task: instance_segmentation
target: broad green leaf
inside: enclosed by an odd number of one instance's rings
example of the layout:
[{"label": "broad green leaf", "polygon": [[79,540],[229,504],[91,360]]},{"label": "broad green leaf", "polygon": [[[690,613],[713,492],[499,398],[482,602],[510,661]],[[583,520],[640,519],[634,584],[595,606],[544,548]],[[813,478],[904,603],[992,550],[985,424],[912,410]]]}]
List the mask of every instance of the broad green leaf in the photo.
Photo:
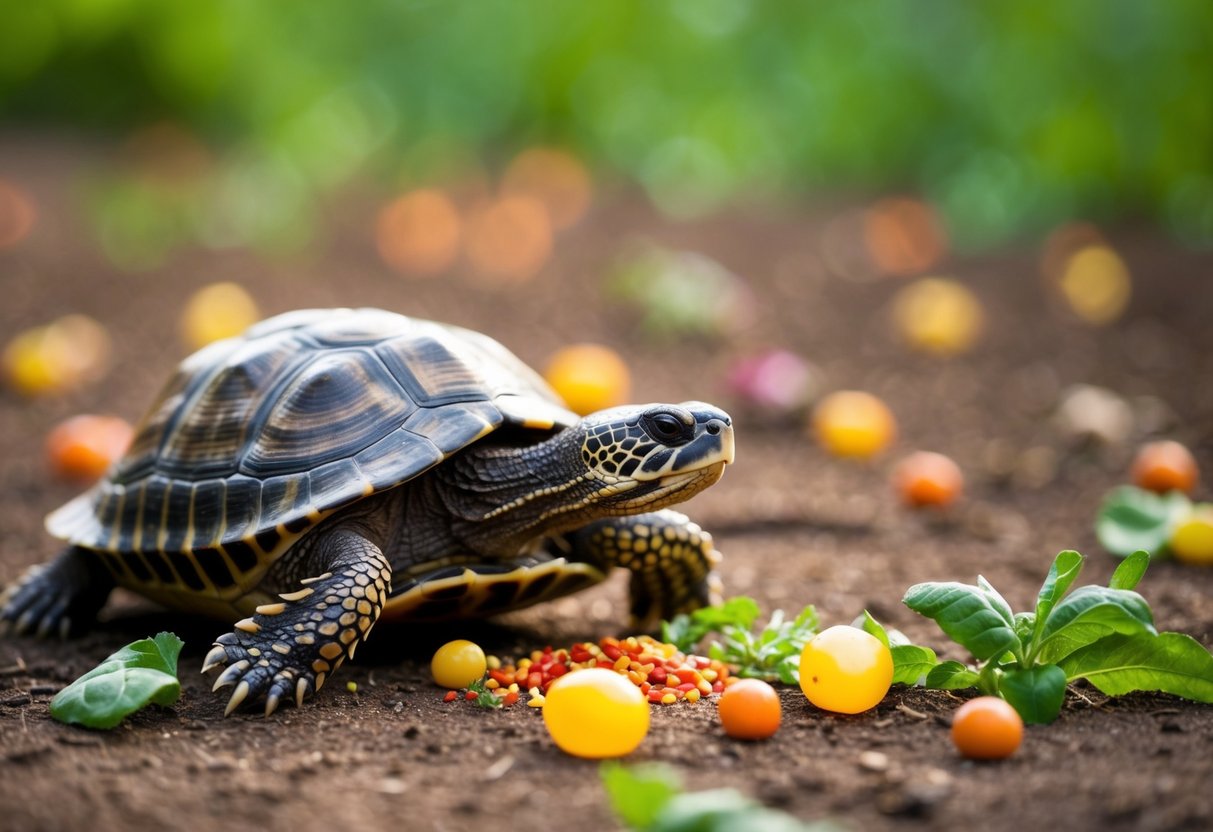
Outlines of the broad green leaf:
[{"label": "broad green leaf", "polygon": [[984,660],[1018,648],[1020,643],[1014,629],[1013,616],[1005,601],[996,593],[972,586],[954,582],[928,582],[909,587],[902,602],[915,611],[934,620],[946,634],[969,651],[977,660]]},{"label": "broad green leaf", "polygon": [[1073,651],[1113,634],[1155,633],[1151,611],[1145,600],[1135,592],[1088,585],[1077,589],[1057,605],[1041,630],[1034,657],[1037,663],[1055,664]]},{"label": "broad green leaf", "polygon": [[1027,669],[1013,669],[1005,671],[999,679],[999,692],[1006,701],[1013,706],[1026,724],[1045,724],[1053,722],[1057,717],[1063,704],[1067,681],[1066,674],[1056,665],[1041,665]]},{"label": "broad green leaf", "polygon": [[872,617],[870,613],[865,609],[861,617],[854,626],[858,626],[861,629],[877,638],[886,647],[890,647],[889,637],[884,627]]},{"label": "broad green leaf", "polygon": [[177,678],[177,661],[183,642],[172,633],[161,633],[151,639],[144,639],[126,646],[59,692],[51,702],[50,713],[57,721],[105,730],[117,726],[126,716],[152,703],[164,706],[172,705],[180,695],[180,684]]},{"label": "broad green leaf", "polygon": [[946,661],[937,665],[928,672],[925,682],[925,686],[930,689],[945,690],[957,690],[976,687],[980,675],[959,662],[953,661]]},{"label": "broad green leaf", "polygon": [[893,683],[898,684],[914,685],[925,679],[927,675],[938,663],[937,657],[933,649],[923,646],[905,644],[891,647],[894,670]]},{"label": "broad green leaf", "polygon": [[1064,595],[1081,571],[1084,559],[1082,555],[1072,550],[1064,550],[1057,555],[1039,592],[1035,611],[1037,626],[1043,626],[1054,606]]},{"label": "broad green leaf", "polygon": [[1001,595],[983,576],[979,575],[977,579],[978,588],[988,600],[991,608],[1009,625],[1013,625],[1014,614],[1009,604]]},{"label": "broad green leaf", "polygon": [[1156,636],[1145,633],[1111,636],[1067,655],[1059,664],[1070,682],[1083,677],[1106,695],[1120,695],[1134,691],[1160,691],[1204,703],[1213,703],[1213,655],[1197,641],[1184,634],[1165,632]]},{"label": "broad green leaf", "polygon": [[651,828],[660,812],[681,791],[681,783],[676,773],[667,766],[656,764],[627,767],[617,762],[609,761],[600,765],[600,776],[613,811],[631,829],[644,830]]},{"label": "broad green leaf", "polygon": [[1095,532],[1100,543],[1109,553],[1123,558],[1138,550],[1145,550],[1155,557],[1164,550],[1172,528],[1191,508],[1190,500],[1181,492],[1175,490],[1163,496],[1134,486],[1125,485],[1114,489],[1108,493],[1100,507],[1095,524]]},{"label": "broad green leaf", "polygon": [[1144,550],[1138,550],[1126,558],[1116,569],[1109,583],[1109,588],[1124,590],[1133,590],[1143,577],[1150,563],[1150,557],[1148,552]]}]

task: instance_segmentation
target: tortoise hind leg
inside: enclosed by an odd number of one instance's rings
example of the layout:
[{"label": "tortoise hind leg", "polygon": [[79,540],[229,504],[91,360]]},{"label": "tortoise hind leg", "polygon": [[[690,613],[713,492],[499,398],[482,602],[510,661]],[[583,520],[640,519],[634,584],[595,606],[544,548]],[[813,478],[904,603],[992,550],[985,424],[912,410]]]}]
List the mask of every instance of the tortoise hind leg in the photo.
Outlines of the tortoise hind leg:
[{"label": "tortoise hind leg", "polygon": [[205,659],[203,673],[226,664],[213,689],[236,685],[225,710],[227,716],[245,701],[265,696],[265,715],[271,715],[283,698],[294,697],[297,705],[321,686],[366,637],[378,618],[390,590],[391,568],[379,547],[357,532],[339,527],[324,533],[305,552],[287,554],[289,571],[310,570],[311,576],[300,579],[301,589],[280,595],[281,602],[258,606],[254,615],[237,623],[233,632],[221,636]]},{"label": "tortoise hind leg", "polygon": [[683,514],[668,509],[634,516],[613,518],[597,521],[566,535],[572,547],[571,559],[628,569],[631,573],[630,595],[632,624],[642,629],[653,629],[663,620],[719,601],[720,583],[713,570],[722,557],[714,548],[711,536]]},{"label": "tortoise hind leg", "polygon": [[52,561],[31,567],[0,596],[0,628],[14,630],[18,633],[35,633],[40,637],[55,633],[63,637],[86,630],[94,621],[114,587],[114,579],[97,554],[83,548],[71,546]]}]

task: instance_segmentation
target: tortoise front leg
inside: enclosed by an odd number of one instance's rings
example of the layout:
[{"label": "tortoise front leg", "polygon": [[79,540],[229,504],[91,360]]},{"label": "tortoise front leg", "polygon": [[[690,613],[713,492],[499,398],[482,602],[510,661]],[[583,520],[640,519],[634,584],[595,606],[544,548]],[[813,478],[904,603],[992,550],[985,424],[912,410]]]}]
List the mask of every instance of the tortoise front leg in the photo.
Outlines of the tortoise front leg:
[{"label": "tortoise front leg", "polygon": [[31,567],[0,596],[0,636],[10,628],[19,633],[35,632],[40,637],[55,633],[62,637],[85,630],[93,623],[115,585],[114,579],[97,553],[71,545],[52,561]]},{"label": "tortoise front leg", "polygon": [[293,695],[297,705],[320,687],[367,636],[380,614],[390,590],[391,567],[378,546],[358,532],[341,526],[325,532],[300,551],[286,554],[288,572],[310,567],[311,576],[298,581],[303,588],[280,595],[281,602],[258,606],[254,615],[237,623],[233,632],[220,636],[204,661],[203,673],[226,664],[213,689],[236,685],[225,709],[225,717],[246,700],[253,701],[265,694],[265,715],[273,713],[282,698]]},{"label": "tortoise front leg", "polygon": [[684,515],[671,510],[596,521],[566,536],[572,547],[571,559],[631,570],[631,615],[633,625],[643,629],[653,629],[663,619],[713,603],[719,603],[720,581],[712,570],[721,560],[710,535]]}]

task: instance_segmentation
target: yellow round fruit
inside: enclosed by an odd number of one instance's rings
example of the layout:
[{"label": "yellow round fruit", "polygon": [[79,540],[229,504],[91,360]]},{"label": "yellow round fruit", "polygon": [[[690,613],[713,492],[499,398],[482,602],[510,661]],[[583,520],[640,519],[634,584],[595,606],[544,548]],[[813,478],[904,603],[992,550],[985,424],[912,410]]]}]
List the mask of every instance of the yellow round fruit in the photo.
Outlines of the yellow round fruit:
[{"label": "yellow round fruit", "polygon": [[487,667],[487,659],[481,647],[469,640],[452,640],[440,647],[433,656],[431,663],[431,671],[436,684],[452,690],[464,688],[484,677]]},{"label": "yellow round fruit", "polygon": [[194,293],[187,302],[181,318],[181,331],[188,348],[198,349],[212,342],[239,335],[259,319],[260,315],[256,303],[246,290],[238,284],[230,282],[221,282],[206,286]]},{"label": "yellow round fruit", "polygon": [[924,278],[902,289],[895,298],[893,306],[893,317],[897,328],[904,340],[914,349],[940,356],[952,356],[969,350],[980,336],[984,323],[983,307],[974,293],[962,284],[954,280],[943,278]]},{"label": "yellow round fruit", "polygon": [[570,755],[592,759],[599,759],[625,756],[637,748],[648,732],[650,719],[649,704],[639,688],[622,675],[606,668],[591,668],[572,672],[558,678],[547,690],[543,707],[543,717],[546,728],[557,746]]},{"label": "yellow round fruit", "polygon": [[892,443],[896,436],[896,423],[892,412],[884,402],[872,394],[861,391],[844,390],[832,393],[822,399],[814,409],[812,416],[812,430],[818,441],[828,452],[836,456],[854,458],[868,458],[882,451]]},{"label": "yellow round fruit", "polygon": [[1194,507],[1191,513],[1173,529],[1169,543],[1170,549],[1177,559],[1190,565],[1213,566],[1213,504],[1201,504]]},{"label": "yellow round fruit", "polygon": [[871,634],[852,626],[838,625],[822,631],[805,645],[800,662],[800,685],[809,701],[821,709],[846,714],[856,714],[872,708],[883,699],[892,683],[893,663],[890,649]]},{"label": "yellow round fruit", "polygon": [[623,404],[629,399],[631,382],[629,369],[618,353],[606,346],[584,343],[567,346],[557,351],[550,359],[544,373],[545,378],[573,411],[582,415]]}]

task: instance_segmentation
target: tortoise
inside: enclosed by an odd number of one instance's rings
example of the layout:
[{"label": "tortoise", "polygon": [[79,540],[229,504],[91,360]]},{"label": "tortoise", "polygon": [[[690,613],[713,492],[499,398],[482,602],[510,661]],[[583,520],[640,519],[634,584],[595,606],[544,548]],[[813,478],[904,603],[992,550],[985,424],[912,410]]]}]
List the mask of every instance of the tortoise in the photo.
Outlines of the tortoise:
[{"label": "tortoise", "polygon": [[735,453],[729,415],[705,402],[624,406],[578,418],[540,376],[499,343],[478,332],[374,309],[299,310],[264,320],[241,336],[211,344],[184,360],[145,417],[128,451],[96,486],[47,516],[47,530],[68,544],[55,560],[31,568],[0,597],[0,626],[22,632],[70,634],[88,627],[118,584],[174,609],[237,621],[206,655],[202,672],[222,667],[213,689],[234,685],[224,713],[262,699],[268,717],[286,697],[301,706],[364,641],[379,618],[423,621],[498,613],[574,592],[603,580],[613,566],[630,570],[631,618],[641,624],[710,603],[717,585],[712,537],[685,516],[664,508],[715,484]]}]

